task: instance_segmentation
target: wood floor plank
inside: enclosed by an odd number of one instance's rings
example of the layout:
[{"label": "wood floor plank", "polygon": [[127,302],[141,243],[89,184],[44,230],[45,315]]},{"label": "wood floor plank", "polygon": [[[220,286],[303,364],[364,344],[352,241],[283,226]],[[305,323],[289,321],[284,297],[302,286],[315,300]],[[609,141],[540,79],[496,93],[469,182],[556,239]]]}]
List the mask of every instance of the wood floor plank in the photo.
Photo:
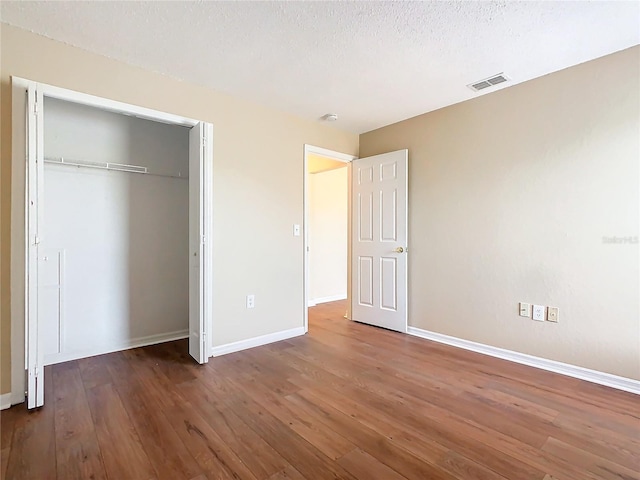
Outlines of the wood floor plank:
[{"label": "wood floor plank", "polygon": [[298,470],[291,466],[290,466],[280,471],[271,476],[268,480],[306,480]]},{"label": "wood floor plank", "polygon": [[[163,409],[163,400],[170,396],[170,390],[157,388],[161,383],[165,386],[174,385],[160,371],[144,368],[147,363],[137,356],[131,357],[124,354],[113,359],[108,368],[121,401],[137,433],[143,448],[156,472],[156,476],[159,480],[163,479],[188,480],[203,473],[197,463],[167,419],[165,413],[168,409]],[[151,352],[145,349],[137,350],[141,354],[158,355],[158,348]],[[164,344],[164,349],[173,350],[173,344]]]},{"label": "wood floor plank", "polygon": [[5,448],[0,451],[0,478],[4,479],[5,477],[6,479],[8,462],[10,452],[10,448]]},{"label": "wood floor plank", "polygon": [[162,411],[155,407],[155,403],[146,390],[137,385],[125,385],[119,382],[116,387],[125,409],[137,433],[143,448],[156,472],[156,477],[160,480],[188,480],[201,474],[202,471],[193,457]]},{"label": "wood floor plank", "polygon": [[38,411],[31,412],[21,418],[15,428],[12,447],[7,462],[6,478],[19,480],[45,480],[57,478],[56,467],[55,440],[55,433],[53,409],[42,409]]},{"label": "wood floor plank", "polygon": [[111,361],[121,355],[120,351],[112,354],[89,357],[81,359],[77,361],[78,366],[80,370],[84,385],[87,389],[103,385],[112,383],[112,378],[108,368]]},{"label": "wood floor plank", "polygon": [[12,408],[0,411],[0,449],[4,450],[11,447],[13,434],[16,421],[19,417],[18,411],[19,407],[15,408]]},{"label": "wood floor plank", "polygon": [[52,366],[53,381],[56,386],[55,393],[55,433],[57,474],[58,478],[83,480],[88,479],[98,480],[107,478],[99,445],[97,439],[79,368],[77,363],[66,363]]},{"label": "wood floor plank", "polygon": [[[449,449],[454,449],[469,457],[471,463],[474,460],[482,462],[503,475],[516,475],[520,479],[538,479],[542,473],[539,469],[521,464],[505,453],[494,449],[490,446],[492,438],[499,433],[488,429],[485,436],[481,441],[468,439],[460,430],[460,424],[456,424],[456,429],[448,428],[437,420],[444,418],[454,419],[450,411],[445,413],[450,417],[446,417],[438,410],[434,411],[433,406],[426,402],[430,409],[421,411],[422,404],[394,402],[396,393],[401,401],[409,398],[403,393],[392,392],[386,396],[388,403],[384,406],[376,402],[374,393],[362,391],[348,385],[342,385],[340,390],[333,390],[317,388],[311,391],[304,390],[302,394],[311,394],[358,421],[386,436],[407,450],[434,464],[442,466],[441,460],[447,453]],[[410,419],[400,426],[398,422],[408,414]],[[377,389],[377,394],[386,395],[381,390]]]},{"label": "wood floor plank", "polygon": [[351,480],[357,480],[339,465],[331,460],[273,416],[263,407],[247,397],[241,397],[233,400],[235,411],[252,429],[261,436],[308,480],[323,480],[327,478]]},{"label": "wood floor plank", "polygon": [[640,480],[640,419],[638,396],[426,340],[344,320],[345,301],[319,305],[309,310],[309,334],[277,343],[210,359],[207,365],[198,365],[189,357],[186,339],[45,367],[45,407],[30,413],[22,404],[0,413],[0,475],[8,480],[88,478],[114,480],[299,480],[303,479],[514,480]]},{"label": "wood floor plank", "polygon": [[462,480],[509,480],[509,478],[499,474],[488,468],[454,451],[449,451],[440,461],[438,465],[448,472],[456,475]]},{"label": "wood floor plank", "polygon": [[112,384],[103,384],[86,390],[87,397],[91,412],[107,475],[111,479],[149,480],[155,478],[155,471],[151,464],[149,459],[143,448],[139,437],[127,413],[117,392]]},{"label": "wood floor plank", "polygon": [[187,448],[192,454],[207,477],[224,480],[257,480],[247,466],[221,438],[209,424],[200,416],[195,408],[190,403],[186,402],[178,406],[171,413],[168,418],[174,429],[178,434]]},{"label": "wood floor plank", "polygon": [[544,451],[569,460],[573,463],[582,465],[587,470],[603,480],[620,480],[618,479],[636,480],[640,479],[640,462],[637,462],[633,468],[629,468],[621,465],[607,458],[585,451],[554,438],[549,438],[543,448]]},{"label": "wood floor plank", "polygon": [[289,466],[288,462],[261,437],[255,432],[235,414],[233,410],[220,401],[215,392],[202,388],[202,383],[186,382],[180,385],[180,391],[186,401],[190,398],[190,402],[202,417],[209,425],[239,458],[244,462],[255,477],[259,480],[266,479]]},{"label": "wood floor plank", "polygon": [[316,418],[331,429],[348,439],[365,451],[373,455],[392,469],[409,479],[421,480],[425,478],[434,479],[449,479],[456,478],[440,468],[401,448],[380,434],[360,424],[349,416],[329,405],[319,398],[306,396],[304,391],[299,392],[286,398],[308,415]]},{"label": "wood floor plank", "polygon": [[7,469],[9,456],[11,448],[15,424],[19,416],[18,409],[21,407],[14,407],[0,412],[0,478],[6,478]]},{"label": "wood floor plank", "polygon": [[[299,388],[289,388],[284,391],[271,389],[269,380],[264,383],[255,380],[247,382],[238,382],[237,387],[262,406],[271,414],[331,459],[336,459],[357,448],[354,444],[342,436],[324,427],[306,416],[298,416],[291,408],[290,402],[286,402],[284,396],[296,392]],[[232,380],[235,384],[238,380]]]},{"label": "wood floor plank", "polygon": [[123,358],[114,364],[111,369],[114,375],[117,370],[122,371],[126,369],[130,378],[137,378],[140,387],[153,396],[155,405],[163,411],[169,411],[182,403],[183,399],[179,394],[174,383],[167,376],[162,366],[157,359],[157,353],[146,355],[146,349],[135,349],[122,352]]},{"label": "wood floor plank", "polygon": [[375,458],[360,449],[357,448],[338,459],[338,463],[358,479],[383,480],[406,480],[406,477],[399,474]]},{"label": "wood floor plank", "polygon": [[18,409],[19,415],[15,423],[11,446],[7,463],[6,480],[50,480],[57,478],[56,465],[55,423],[55,401],[53,380],[50,367],[45,367],[45,399],[51,405],[28,412],[23,404],[12,407]]}]

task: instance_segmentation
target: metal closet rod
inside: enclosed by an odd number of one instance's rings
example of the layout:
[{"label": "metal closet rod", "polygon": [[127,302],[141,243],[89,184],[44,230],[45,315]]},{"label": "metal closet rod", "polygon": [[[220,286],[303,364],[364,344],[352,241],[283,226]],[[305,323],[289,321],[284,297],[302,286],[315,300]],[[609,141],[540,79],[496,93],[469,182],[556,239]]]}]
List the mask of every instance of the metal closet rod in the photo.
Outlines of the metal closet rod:
[{"label": "metal closet rod", "polygon": [[153,173],[148,171],[147,167],[135,165],[106,162],[92,162],[81,160],[69,160],[62,157],[45,157],[43,162],[53,164],[64,165],[97,169],[121,171],[132,173],[138,173],[171,178],[187,179],[189,177],[178,175],[173,175]]}]

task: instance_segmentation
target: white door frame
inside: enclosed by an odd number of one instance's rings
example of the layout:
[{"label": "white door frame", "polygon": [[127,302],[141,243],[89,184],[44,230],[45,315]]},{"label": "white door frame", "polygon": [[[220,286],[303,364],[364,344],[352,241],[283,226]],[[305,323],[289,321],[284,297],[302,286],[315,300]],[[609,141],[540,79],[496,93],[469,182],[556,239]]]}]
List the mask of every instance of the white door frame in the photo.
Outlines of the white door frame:
[{"label": "white door frame", "polygon": [[[308,186],[308,154],[314,154],[318,155],[347,164],[348,172],[348,255],[347,261],[348,269],[350,268],[351,242],[351,162],[359,157],[311,145],[305,144],[303,158],[304,168],[303,173],[304,177],[303,182],[303,266],[304,276],[303,280],[304,298],[304,332],[308,332],[309,283],[309,263],[308,259],[309,237],[309,209]],[[351,285],[349,281],[347,284],[347,292],[348,302],[351,298]]]},{"label": "white door frame", "polygon": [[[29,274],[29,265],[33,263],[34,249],[30,248],[29,229],[29,222],[39,210],[43,210],[45,202],[41,195],[33,195],[33,186],[29,185],[29,176],[25,173],[25,208],[24,212],[25,230],[25,277],[24,290],[12,280],[11,306],[20,305],[24,298],[25,306],[25,317],[12,314],[11,356],[12,392],[11,399],[13,404],[24,402],[26,358],[29,336],[25,329],[33,319],[29,318],[30,312],[34,311],[34,299],[29,297],[29,290],[38,288],[37,275]],[[31,86],[36,88],[39,98],[54,98],[140,118],[168,124],[191,127],[203,122],[193,119],[62,88],[17,77],[12,77],[12,98],[14,87],[24,88],[26,93]],[[205,129],[206,154],[203,161],[203,171],[207,173],[203,180],[204,200],[212,209],[213,175],[213,133],[209,123]],[[212,286],[213,221],[211,213],[205,217],[204,230],[206,241],[203,247],[207,260],[203,266],[205,285]],[[207,358],[211,356],[213,316],[212,317],[213,293],[209,287],[204,293],[205,298],[201,299],[205,314],[205,332],[208,344],[206,351]],[[19,145],[14,134],[12,158],[13,168],[24,168],[22,163],[16,163],[15,159],[27,158],[15,149],[26,149],[26,145]],[[42,163],[42,152],[38,152],[40,164]],[[12,120],[12,131],[17,127]],[[33,196],[33,202],[28,200]],[[42,134],[41,127],[38,134]],[[18,332],[24,332],[24,336]]]}]

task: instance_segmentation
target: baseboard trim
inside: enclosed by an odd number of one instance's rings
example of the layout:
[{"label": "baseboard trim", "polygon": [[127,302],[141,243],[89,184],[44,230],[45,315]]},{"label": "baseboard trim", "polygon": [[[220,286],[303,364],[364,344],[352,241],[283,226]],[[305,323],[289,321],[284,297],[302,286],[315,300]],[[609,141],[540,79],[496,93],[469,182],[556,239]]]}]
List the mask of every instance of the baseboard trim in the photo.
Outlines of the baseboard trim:
[{"label": "baseboard trim", "polygon": [[260,346],[295,337],[300,336],[305,334],[304,327],[297,327],[295,328],[273,333],[235,342],[213,347],[210,356],[220,356]]},{"label": "baseboard trim", "polygon": [[318,304],[325,303],[347,299],[347,295],[346,293],[344,294],[339,294],[330,296],[322,297],[317,298],[309,300],[309,306],[314,306]]},{"label": "baseboard trim", "polygon": [[11,392],[10,395],[10,404],[11,406],[23,403],[26,400],[26,396],[24,392]]},{"label": "baseboard trim", "polygon": [[409,326],[407,332],[411,335],[460,348],[518,363],[579,379],[640,395],[640,381],[556,361],[517,352],[488,345],[474,342]]},{"label": "baseboard trim", "polygon": [[10,408],[12,404],[12,394],[10,393],[0,394],[0,410],[4,410]]},{"label": "baseboard trim", "polygon": [[188,330],[177,331],[140,337],[109,346],[103,346],[89,350],[57,354],[45,357],[44,364],[50,365],[100,355],[124,350],[152,345],[181,339],[188,338]]}]

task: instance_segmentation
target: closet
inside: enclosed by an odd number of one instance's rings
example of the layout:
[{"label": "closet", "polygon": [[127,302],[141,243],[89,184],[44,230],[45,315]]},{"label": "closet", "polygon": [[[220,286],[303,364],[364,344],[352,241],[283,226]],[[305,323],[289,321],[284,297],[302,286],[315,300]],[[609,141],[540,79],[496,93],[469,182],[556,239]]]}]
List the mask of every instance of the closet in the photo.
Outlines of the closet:
[{"label": "closet", "polygon": [[15,220],[16,233],[24,227],[24,289],[12,288],[12,303],[24,306],[24,316],[12,315],[12,392],[25,392],[29,409],[44,405],[44,366],[75,359],[182,338],[189,338],[189,354],[199,363],[206,363],[211,352],[212,308],[212,242],[213,126],[201,121],[23,79],[12,76],[12,115],[14,182],[24,184],[24,223]]},{"label": "closet", "polygon": [[189,181],[189,128],[182,126],[164,124],[52,98],[44,98],[44,189],[43,236],[40,254],[43,261],[39,300],[43,333],[44,365],[188,336],[189,294]]}]

